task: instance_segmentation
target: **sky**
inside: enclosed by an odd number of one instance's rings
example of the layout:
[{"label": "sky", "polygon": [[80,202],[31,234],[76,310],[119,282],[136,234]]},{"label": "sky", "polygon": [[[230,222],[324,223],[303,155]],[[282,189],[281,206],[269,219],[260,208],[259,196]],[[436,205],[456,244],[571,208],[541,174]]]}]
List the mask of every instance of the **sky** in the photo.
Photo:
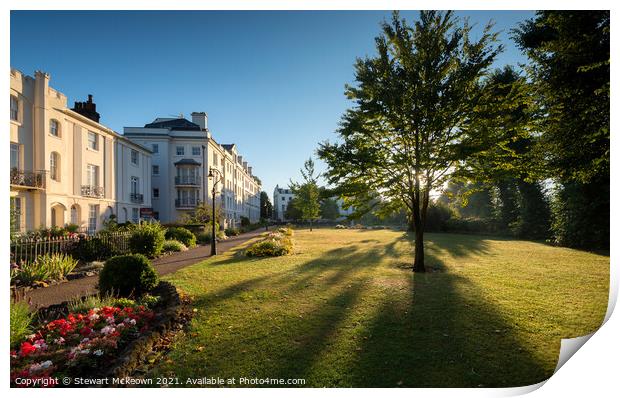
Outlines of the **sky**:
[{"label": "sky", "polygon": [[[318,142],[336,139],[335,131],[341,116],[352,104],[344,97],[344,85],[354,83],[354,63],[356,58],[375,55],[374,39],[380,32],[380,23],[392,15],[387,11],[157,11],[11,11],[10,63],[12,67],[32,76],[36,69],[51,73],[50,85],[67,96],[69,107],[92,94],[103,124],[122,134],[124,126],[142,126],[158,117],[169,117],[182,114],[191,121],[191,111],[205,111],[209,115],[209,129],[220,144],[234,143],[263,183],[263,188],[271,198],[275,185],[286,186],[291,179],[299,180],[304,160],[313,157],[320,173],[326,166],[315,157]],[[510,30],[535,14],[528,11],[463,11],[456,14],[477,24],[473,34],[479,33],[489,20],[493,20],[505,50],[496,60],[496,67],[527,61],[510,38]],[[411,21],[417,18],[417,12],[409,11],[400,14]]]}]

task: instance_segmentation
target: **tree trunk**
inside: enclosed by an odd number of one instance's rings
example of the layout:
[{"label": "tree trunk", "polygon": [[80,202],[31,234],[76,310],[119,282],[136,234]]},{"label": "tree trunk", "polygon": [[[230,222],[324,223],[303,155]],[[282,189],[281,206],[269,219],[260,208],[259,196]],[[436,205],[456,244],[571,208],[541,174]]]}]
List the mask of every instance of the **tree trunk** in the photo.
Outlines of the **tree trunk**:
[{"label": "tree trunk", "polygon": [[312,231],[312,220],[310,220],[310,231]]},{"label": "tree trunk", "polygon": [[413,272],[425,272],[424,255],[424,243],[423,228],[417,228],[415,232],[415,246],[414,259]]}]

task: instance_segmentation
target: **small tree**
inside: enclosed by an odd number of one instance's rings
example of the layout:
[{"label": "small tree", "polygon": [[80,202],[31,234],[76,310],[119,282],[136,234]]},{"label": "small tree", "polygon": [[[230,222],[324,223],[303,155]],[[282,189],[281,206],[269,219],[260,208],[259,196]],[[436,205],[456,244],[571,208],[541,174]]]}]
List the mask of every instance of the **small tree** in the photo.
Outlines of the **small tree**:
[{"label": "small tree", "polygon": [[322,218],[328,220],[333,220],[337,219],[340,215],[339,207],[337,202],[334,199],[329,198],[322,200],[320,209]]},{"label": "small tree", "polygon": [[310,157],[309,159],[305,161],[304,166],[300,171],[303,178],[303,183],[296,183],[291,181],[290,188],[295,196],[296,201],[296,205],[299,209],[301,213],[301,218],[310,222],[310,229],[312,232],[312,222],[319,218],[320,212],[320,195],[319,188],[317,184],[317,178],[314,174],[314,163]]},{"label": "small tree", "polygon": [[296,203],[298,203],[297,202],[296,198],[294,198],[288,202],[284,215],[284,218],[288,220],[298,220],[302,219],[302,214]]},{"label": "small tree", "polygon": [[267,220],[272,218],[273,214],[273,206],[269,198],[268,194],[264,191],[263,190],[260,194],[260,215],[261,219],[263,219]]}]

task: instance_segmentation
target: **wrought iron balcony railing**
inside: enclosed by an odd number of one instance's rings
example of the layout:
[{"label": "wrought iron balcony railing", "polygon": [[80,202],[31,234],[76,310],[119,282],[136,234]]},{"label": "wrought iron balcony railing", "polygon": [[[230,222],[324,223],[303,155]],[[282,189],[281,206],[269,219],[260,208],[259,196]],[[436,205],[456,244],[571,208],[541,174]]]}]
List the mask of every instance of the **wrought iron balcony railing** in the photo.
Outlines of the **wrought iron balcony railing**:
[{"label": "wrought iron balcony railing", "polygon": [[100,198],[104,197],[104,187],[95,186],[89,185],[82,185],[81,188],[81,195],[84,196],[89,197]]},{"label": "wrought iron balcony railing", "polygon": [[144,201],[143,194],[137,193],[131,193],[130,196],[130,201],[133,203],[143,203]]},{"label": "wrought iron balcony railing", "polygon": [[192,175],[190,176],[175,176],[175,185],[199,186],[200,184],[200,177],[196,175]]},{"label": "wrought iron balcony railing", "polygon": [[28,171],[20,170],[16,168],[12,168],[10,175],[10,184],[16,186],[34,188],[45,188],[45,179],[46,171]]}]

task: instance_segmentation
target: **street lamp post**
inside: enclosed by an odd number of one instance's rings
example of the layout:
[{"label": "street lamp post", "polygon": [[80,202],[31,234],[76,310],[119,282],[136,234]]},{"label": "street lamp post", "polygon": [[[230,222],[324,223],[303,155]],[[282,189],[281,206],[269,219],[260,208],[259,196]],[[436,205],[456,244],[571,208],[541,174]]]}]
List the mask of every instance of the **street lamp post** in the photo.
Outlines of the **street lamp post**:
[{"label": "street lamp post", "polygon": [[217,184],[222,180],[222,176],[219,170],[211,167],[209,169],[208,179],[213,180],[212,195],[212,220],[211,218],[212,226],[211,249],[211,255],[214,256],[217,254],[216,243],[216,239],[215,216],[216,218],[215,210],[216,210],[215,206],[216,188]]}]

